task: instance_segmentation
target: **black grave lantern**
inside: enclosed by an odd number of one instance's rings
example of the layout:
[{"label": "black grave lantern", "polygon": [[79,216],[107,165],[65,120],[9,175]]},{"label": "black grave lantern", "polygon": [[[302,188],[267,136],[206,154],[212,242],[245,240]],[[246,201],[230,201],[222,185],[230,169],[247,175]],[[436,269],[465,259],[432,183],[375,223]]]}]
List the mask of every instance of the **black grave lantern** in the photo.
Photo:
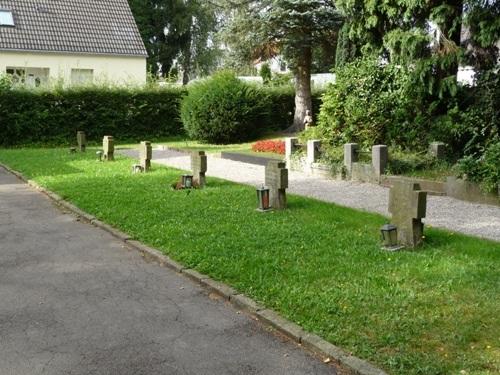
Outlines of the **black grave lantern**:
[{"label": "black grave lantern", "polygon": [[381,227],[381,235],[383,246],[386,249],[394,249],[398,248],[397,232],[397,228],[395,225],[391,224],[386,224]]},{"label": "black grave lantern", "polygon": [[256,188],[258,203],[258,209],[256,210],[263,212],[268,211],[271,209],[270,204],[270,189],[263,185],[261,187]]},{"label": "black grave lantern", "polygon": [[188,174],[184,174],[183,176],[182,174],[182,187],[187,189],[191,189],[193,186],[193,175]]},{"label": "black grave lantern", "polygon": [[100,161],[102,161],[103,156],[103,152],[104,151],[100,150],[96,152],[97,159]]}]

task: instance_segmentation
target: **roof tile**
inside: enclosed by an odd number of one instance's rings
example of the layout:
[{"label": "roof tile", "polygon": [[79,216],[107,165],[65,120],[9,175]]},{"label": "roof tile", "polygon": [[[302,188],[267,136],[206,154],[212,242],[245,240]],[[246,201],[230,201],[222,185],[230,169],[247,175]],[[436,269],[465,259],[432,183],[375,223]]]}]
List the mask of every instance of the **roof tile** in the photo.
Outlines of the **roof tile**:
[{"label": "roof tile", "polygon": [[58,52],[121,55],[131,55],[148,56],[127,0],[0,0],[0,10],[12,10],[14,18],[15,26],[0,26],[0,50],[24,50]]}]

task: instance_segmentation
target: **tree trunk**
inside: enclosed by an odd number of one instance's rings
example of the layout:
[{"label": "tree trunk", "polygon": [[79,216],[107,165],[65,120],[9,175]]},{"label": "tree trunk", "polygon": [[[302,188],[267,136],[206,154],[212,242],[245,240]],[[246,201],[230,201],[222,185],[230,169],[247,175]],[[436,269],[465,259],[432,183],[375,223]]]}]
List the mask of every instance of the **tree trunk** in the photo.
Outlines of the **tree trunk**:
[{"label": "tree trunk", "polygon": [[311,82],[312,47],[306,47],[302,49],[302,53],[298,61],[295,71],[295,107],[294,122],[290,130],[295,132],[304,130],[304,118],[308,109],[312,115]]}]

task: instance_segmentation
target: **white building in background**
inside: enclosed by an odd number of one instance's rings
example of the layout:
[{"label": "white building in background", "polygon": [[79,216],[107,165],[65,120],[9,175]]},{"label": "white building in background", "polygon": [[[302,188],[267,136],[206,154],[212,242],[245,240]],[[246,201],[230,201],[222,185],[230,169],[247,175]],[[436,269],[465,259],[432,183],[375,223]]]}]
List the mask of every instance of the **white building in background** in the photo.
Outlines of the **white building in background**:
[{"label": "white building in background", "polygon": [[0,0],[0,74],[5,73],[11,75],[14,81],[19,81],[31,86],[39,86],[54,81],[61,81],[65,84],[107,83],[140,85],[146,83],[146,63],[147,53],[127,0],[66,0],[62,1],[16,0]]}]

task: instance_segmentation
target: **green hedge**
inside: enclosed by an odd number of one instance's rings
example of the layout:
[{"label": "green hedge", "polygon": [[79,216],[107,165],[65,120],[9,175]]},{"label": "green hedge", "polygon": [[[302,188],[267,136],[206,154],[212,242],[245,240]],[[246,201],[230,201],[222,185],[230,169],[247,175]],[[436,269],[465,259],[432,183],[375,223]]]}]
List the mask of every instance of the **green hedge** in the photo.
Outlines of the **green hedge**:
[{"label": "green hedge", "polygon": [[[89,142],[100,142],[103,135],[109,134],[121,141],[139,141],[143,139],[155,139],[183,133],[183,126],[180,117],[180,102],[186,91],[182,89],[127,89],[91,87],[87,88],[46,91],[21,89],[0,89],[0,146],[45,145],[66,145],[75,141],[77,130],[86,131]],[[276,88],[262,87],[262,94],[265,99],[265,115],[262,126],[269,131],[283,130],[293,124],[294,94],[292,87],[280,87]],[[314,113],[318,114],[321,101],[321,94],[316,92],[313,96]]]},{"label": "green hedge", "polygon": [[182,124],[179,118],[178,110],[183,91],[171,89],[126,89],[82,88],[76,89],[45,91],[17,89],[11,90],[0,90],[0,146],[10,146],[32,144],[56,145],[74,142],[78,130],[86,131],[89,141],[99,141],[106,133],[122,140],[135,140],[163,137],[182,133]]}]

